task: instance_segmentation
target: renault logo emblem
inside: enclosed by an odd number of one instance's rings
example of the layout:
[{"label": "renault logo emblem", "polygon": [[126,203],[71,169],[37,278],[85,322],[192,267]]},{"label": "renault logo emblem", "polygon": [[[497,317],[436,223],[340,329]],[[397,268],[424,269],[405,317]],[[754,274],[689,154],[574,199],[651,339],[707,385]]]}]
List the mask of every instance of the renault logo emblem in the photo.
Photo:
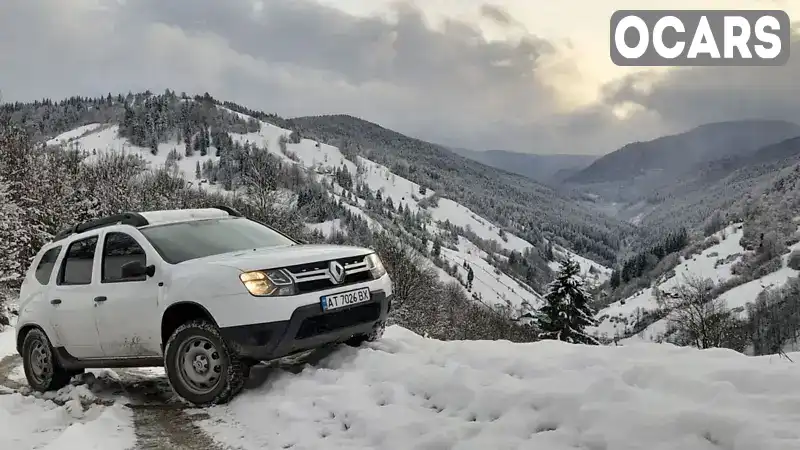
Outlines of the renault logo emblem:
[{"label": "renault logo emblem", "polygon": [[331,277],[332,281],[336,284],[341,284],[345,276],[345,270],[343,266],[336,261],[331,261],[329,265],[329,270]]}]

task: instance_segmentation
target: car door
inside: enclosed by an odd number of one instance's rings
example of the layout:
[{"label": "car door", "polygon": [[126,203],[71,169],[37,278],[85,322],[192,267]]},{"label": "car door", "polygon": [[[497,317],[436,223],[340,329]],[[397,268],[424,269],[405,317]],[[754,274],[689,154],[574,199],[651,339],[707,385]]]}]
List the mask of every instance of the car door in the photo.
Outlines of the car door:
[{"label": "car door", "polygon": [[145,268],[155,260],[154,251],[128,231],[106,231],[103,240],[100,279],[100,285],[98,293],[104,301],[99,302],[96,309],[100,341],[106,358],[118,358],[160,356],[160,318],[158,310],[160,288],[157,278],[146,275],[132,276],[125,276],[122,269],[125,264],[138,263]]},{"label": "car door", "polygon": [[96,259],[98,235],[77,239],[68,244],[66,252],[64,252],[56,278],[56,284],[48,293],[48,298],[51,308],[51,323],[62,345],[73,356],[80,359],[103,357],[103,353],[100,345],[96,321],[93,284],[98,281],[93,276]]}]

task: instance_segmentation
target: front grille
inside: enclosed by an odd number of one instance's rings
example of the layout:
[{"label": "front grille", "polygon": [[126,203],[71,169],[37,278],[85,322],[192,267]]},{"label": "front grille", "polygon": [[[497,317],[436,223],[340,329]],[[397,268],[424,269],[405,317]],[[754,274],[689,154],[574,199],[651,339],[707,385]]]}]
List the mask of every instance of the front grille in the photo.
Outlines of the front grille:
[{"label": "front grille", "polygon": [[345,286],[372,280],[373,278],[366,262],[365,256],[343,258],[335,260],[344,267],[345,273],[344,279],[338,284],[334,282],[329,266],[332,260],[304,264],[287,267],[286,270],[290,273],[296,284],[299,294],[325,290],[337,287]]},{"label": "front grille", "polygon": [[349,327],[378,320],[381,312],[381,304],[378,302],[373,302],[364,305],[356,306],[340,311],[320,315],[305,319],[301,324],[296,334],[295,339],[303,339]]}]

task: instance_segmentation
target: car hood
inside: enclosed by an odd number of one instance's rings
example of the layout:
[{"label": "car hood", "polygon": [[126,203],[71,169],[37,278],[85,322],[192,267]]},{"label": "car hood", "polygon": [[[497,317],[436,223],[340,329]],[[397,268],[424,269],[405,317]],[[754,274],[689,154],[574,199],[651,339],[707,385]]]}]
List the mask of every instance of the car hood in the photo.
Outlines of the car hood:
[{"label": "car hood", "polygon": [[374,253],[370,249],[352,246],[306,244],[308,245],[296,245],[262,248],[233,252],[191,260],[195,264],[201,263],[222,265],[235,268],[244,271],[279,268],[301,264],[343,258],[348,258]]}]

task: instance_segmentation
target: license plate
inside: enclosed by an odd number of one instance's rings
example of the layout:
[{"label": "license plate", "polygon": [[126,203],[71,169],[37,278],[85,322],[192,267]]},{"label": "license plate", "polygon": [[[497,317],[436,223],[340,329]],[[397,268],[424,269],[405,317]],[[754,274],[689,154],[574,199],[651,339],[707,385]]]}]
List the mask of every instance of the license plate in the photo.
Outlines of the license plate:
[{"label": "license plate", "polygon": [[366,302],[371,299],[371,294],[369,288],[361,288],[355,290],[324,296],[321,297],[321,308],[325,311],[333,310],[352,305]]}]

